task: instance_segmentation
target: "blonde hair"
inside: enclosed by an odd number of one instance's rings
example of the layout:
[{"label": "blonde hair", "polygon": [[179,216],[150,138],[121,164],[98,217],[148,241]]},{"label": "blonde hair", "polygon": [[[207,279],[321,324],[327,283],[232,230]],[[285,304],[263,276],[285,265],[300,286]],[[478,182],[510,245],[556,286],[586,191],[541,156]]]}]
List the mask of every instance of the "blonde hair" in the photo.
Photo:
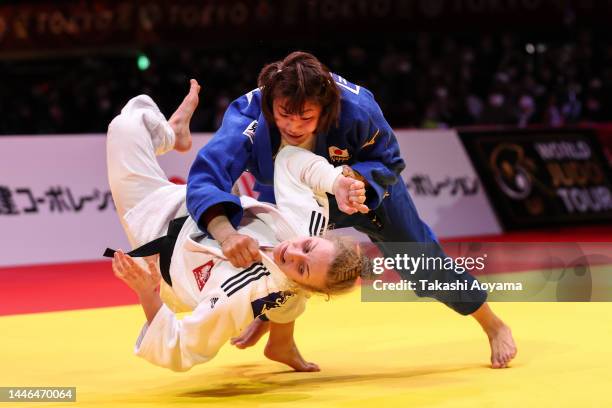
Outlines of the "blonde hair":
[{"label": "blonde hair", "polygon": [[363,254],[357,242],[350,238],[345,236],[340,236],[326,235],[322,237],[332,242],[335,248],[335,255],[330,265],[327,276],[324,288],[317,288],[307,285],[299,284],[304,288],[314,293],[320,293],[328,296],[333,295],[342,294],[350,291],[355,285],[357,278],[370,276],[370,272],[372,267],[371,261]]}]

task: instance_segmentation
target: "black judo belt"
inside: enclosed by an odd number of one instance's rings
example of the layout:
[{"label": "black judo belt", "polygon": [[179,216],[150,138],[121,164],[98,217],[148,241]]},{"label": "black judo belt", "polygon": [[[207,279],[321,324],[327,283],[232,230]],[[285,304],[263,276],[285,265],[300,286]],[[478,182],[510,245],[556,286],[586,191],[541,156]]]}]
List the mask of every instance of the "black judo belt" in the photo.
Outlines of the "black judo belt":
[{"label": "black judo belt", "polygon": [[[172,283],[169,270],[174,247],[179,233],[186,220],[189,217],[185,216],[171,221],[167,231],[167,235],[156,239],[137,248],[126,254],[132,257],[144,257],[159,254],[160,256],[160,268],[161,276],[168,285],[172,286]],[[116,251],[112,249],[107,248],[102,256],[112,258]]]}]

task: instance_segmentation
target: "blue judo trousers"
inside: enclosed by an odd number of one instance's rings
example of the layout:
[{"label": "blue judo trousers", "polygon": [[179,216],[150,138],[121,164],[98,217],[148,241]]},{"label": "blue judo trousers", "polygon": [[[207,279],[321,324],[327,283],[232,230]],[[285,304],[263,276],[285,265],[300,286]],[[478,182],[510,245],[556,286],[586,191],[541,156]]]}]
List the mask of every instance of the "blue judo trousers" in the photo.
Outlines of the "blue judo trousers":
[{"label": "blue judo trousers", "polygon": [[[446,258],[432,231],[420,218],[400,174],[405,167],[396,138],[370,91],[334,74],[334,80],[341,92],[341,106],[339,123],[326,134],[317,134],[314,152],[335,165],[348,165],[367,180],[366,204],[371,210],[368,214],[348,215],[340,212],[334,199],[330,195],[330,222],[337,227],[353,227],[369,236],[386,257],[404,256],[398,242],[422,243],[425,256]],[[233,101],[226,111],[222,124],[211,141],[200,150],[190,170],[187,186],[187,208],[204,233],[206,228],[202,221],[204,213],[213,205],[222,204],[231,223],[236,227],[242,218],[242,209],[238,198],[230,193],[234,183],[245,170],[251,172],[257,180],[256,188],[260,193],[260,200],[274,203],[273,184],[273,159],[280,145],[280,135],[277,128],[267,123],[261,109],[261,92],[257,88]],[[434,298],[461,314],[472,314],[486,301],[486,292],[479,289],[451,291],[435,290],[423,290],[417,285],[416,295]],[[454,270],[435,269],[413,273],[400,270],[403,279],[414,281],[423,280],[444,283],[460,282],[470,289],[475,278],[468,273],[457,274]]]}]

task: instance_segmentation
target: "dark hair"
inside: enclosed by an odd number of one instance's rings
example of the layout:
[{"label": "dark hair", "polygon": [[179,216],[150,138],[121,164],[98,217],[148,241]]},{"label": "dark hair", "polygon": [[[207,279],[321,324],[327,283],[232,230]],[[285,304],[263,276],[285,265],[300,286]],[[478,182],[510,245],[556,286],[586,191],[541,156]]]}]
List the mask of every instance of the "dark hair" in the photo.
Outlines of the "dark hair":
[{"label": "dark hair", "polygon": [[340,93],[327,67],[320,62],[314,55],[298,51],[290,54],[281,61],[276,61],[265,66],[261,71],[258,78],[258,84],[262,93],[262,109],[267,122],[271,125],[275,124],[273,113],[273,102],[276,97],[288,98],[287,111],[291,114],[302,114],[305,102],[309,101],[319,104],[322,109],[315,133],[327,133],[333,125],[337,125],[340,112]]}]

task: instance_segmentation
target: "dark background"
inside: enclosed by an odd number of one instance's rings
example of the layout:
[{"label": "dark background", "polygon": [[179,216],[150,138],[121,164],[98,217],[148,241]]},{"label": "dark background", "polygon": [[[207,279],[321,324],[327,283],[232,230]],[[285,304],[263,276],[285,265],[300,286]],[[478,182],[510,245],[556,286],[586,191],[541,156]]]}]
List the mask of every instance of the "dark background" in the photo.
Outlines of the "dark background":
[{"label": "dark background", "polygon": [[[35,134],[104,132],[110,120],[130,97],[143,92],[152,96],[169,115],[185,93],[191,76],[202,84],[201,104],[193,120],[193,131],[213,131],[219,126],[224,110],[233,99],[256,87],[257,74],[264,64],[279,59],[294,50],[310,50],[335,72],[373,91],[392,127],[448,127],[481,125],[540,126],[558,127],[583,123],[611,121],[612,115],[612,44],[609,26],[612,1],[526,0],[434,0],[188,1],[36,1],[0,3],[0,134]],[[150,61],[150,67],[142,72],[135,61],[143,53]]]}]

